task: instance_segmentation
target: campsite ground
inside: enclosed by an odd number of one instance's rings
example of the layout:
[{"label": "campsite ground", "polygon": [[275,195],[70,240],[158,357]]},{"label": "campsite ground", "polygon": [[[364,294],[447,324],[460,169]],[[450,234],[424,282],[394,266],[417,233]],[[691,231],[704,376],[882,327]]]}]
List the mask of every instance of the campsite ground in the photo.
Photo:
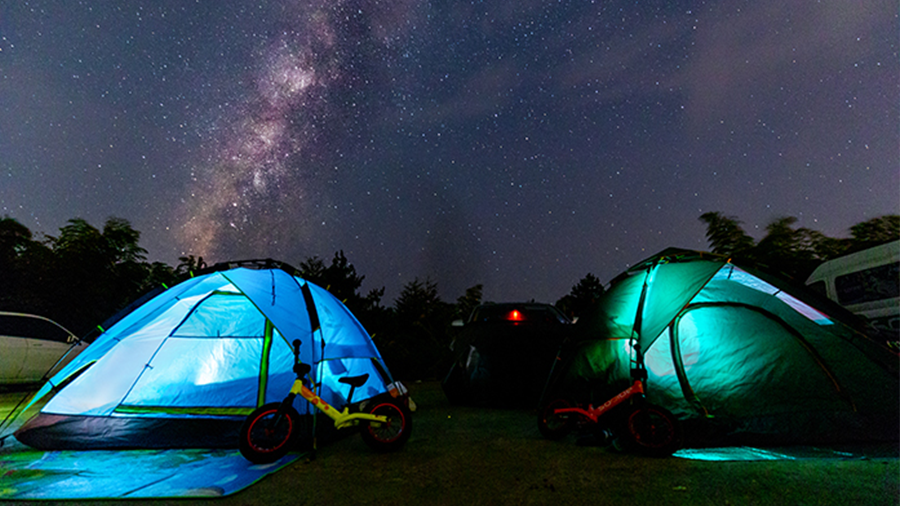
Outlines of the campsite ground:
[{"label": "campsite ground", "polygon": [[[418,407],[412,438],[400,453],[384,455],[373,454],[358,437],[352,437],[319,449],[316,459],[299,461],[236,494],[220,499],[133,501],[142,504],[200,505],[407,504],[611,504],[648,505],[836,504],[900,505],[900,455],[896,444],[851,448],[854,458],[844,458],[829,449],[795,448],[783,453],[804,457],[793,460],[719,462],[678,458],[650,459],[602,448],[576,446],[571,438],[558,442],[544,441],[537,432],[533,413],[523,410],[495,410],[450,406],[436,381],[409,385]],[[110,505],[110,501],[66,501],[66,505],[85,504]]]}]

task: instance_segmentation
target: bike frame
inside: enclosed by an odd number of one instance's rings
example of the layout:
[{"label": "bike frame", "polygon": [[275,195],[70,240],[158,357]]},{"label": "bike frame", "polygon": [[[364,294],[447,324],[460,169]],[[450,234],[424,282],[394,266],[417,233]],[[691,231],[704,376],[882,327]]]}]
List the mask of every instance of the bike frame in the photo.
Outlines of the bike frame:
[{"label": "bike frame", "polygon": [[596,408],[589,405],[587,409],[579,407],[562,408],[554,410],[554,414],[578,414],[588,419],[592,422],[596,423],[600,417],[615,407],[624,402],[632,397],[644,395],[644,388],[643,381],[636,378],[634,382],[631,386]]},{"label": "bike frame", "polygon": [[296,379],[288,395],[283,402],[285,406],[291,406],[296,395],[300,395],[316,408],[334,420],[334,424],[337,429],[340,429],[356,425],[362,420],[379,423],[387,422],[387,417],[383,416],[360,412],[351,413],[347,405],[340,412],[318,396],[310,389],[305,385],[301,379]]}]

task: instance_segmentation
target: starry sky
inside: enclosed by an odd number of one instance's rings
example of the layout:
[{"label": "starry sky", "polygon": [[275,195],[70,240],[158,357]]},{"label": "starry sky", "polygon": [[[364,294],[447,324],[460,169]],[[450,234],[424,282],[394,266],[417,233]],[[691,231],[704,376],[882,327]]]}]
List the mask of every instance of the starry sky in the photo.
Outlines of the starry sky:
[{"label": "starry sky", "polygon": [[896,1],[834,2],[747,0],[697,1],[518,1],[514,2],[379,0],[219,1],[56,1],[0,0],[0,214],[15,218],[37,234],[56,235],[67,220],[80,216],[99,228],[111,216],[130,220],[151,260],[177,265],[179,255],[202,256],[207,262],[270,257],[295,265],[314,255],[328,262],[339,249],[365,278],[362,292],[384,287],[386,306],[414,279],[435,281],[444,300],[453,302],[470,286],[483,283],[485,300],[557,301],[589,272],[606,282],[632,264],[670,246],[708,250],[701,214],[714,210],[738,218],[757,240],[771,220],[784,216],[833,237],[848,237],[850,225],[900,210],[900,65]]}]

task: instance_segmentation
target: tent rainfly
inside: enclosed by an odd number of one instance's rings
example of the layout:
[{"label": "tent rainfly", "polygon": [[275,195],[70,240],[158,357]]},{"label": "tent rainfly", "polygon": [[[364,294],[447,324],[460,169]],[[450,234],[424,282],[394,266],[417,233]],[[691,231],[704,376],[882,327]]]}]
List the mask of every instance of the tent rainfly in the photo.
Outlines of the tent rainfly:
[{"label": "tent rainfly", "polygon": [[834,304],[780,279],[707,253],[670,249],[640,263],[616,278],[591,312],[576,323],[578,340],[552,375],[545,397],[561,394],[600,404],[630,379],[631,342],[639,343],[645,353],[649,401],[665,406],[687,423],[696,422],[707,429],[721,429],[720,436],[753,441],[786,442],[897,440],[900,408],[897,353],[863,333],[851,314]]},{"label": "tent rainfly", "polygon": [[[392,379],[369,335],[345,306],[325,290],[298,277],[278,263],[280,268],[212,267],[211,272],[191,278],[159,294],[111,326],[41,389],[33,401],[54,393],[40,411],[14,434],[19,441],[38,449],[237,447],[239,427],[246,415],[262,404],[283,399],[294,380],[291,341],[301,339],[301,360],[312,365],[311,379],[319,386],[319,395],[332,405],[343,406],[350,387],[337,381],[340,376],[370,374],[367,383],[355,391],[353,399],[362,400],[390,391]],[[299,413],[312,415],[313,409],[299,396],[295,405]]]}]

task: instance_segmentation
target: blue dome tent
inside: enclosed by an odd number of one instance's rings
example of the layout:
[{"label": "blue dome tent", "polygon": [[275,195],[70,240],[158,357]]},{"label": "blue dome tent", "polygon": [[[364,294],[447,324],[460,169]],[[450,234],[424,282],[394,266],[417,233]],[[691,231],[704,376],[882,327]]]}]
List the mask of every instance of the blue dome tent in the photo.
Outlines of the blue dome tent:
[{"label": "blue dome tent", "polygon": [[[369,374],[368,381],[354,392],[354,401],[388,393],[392,388],[392,379],[368,333],[342,303],[325,290],[298,277],[294,269],[274,261],[251,261],[218,265],[155,296],[107,329],[80,355],[46,383],[31,403],[54,393],[37,415],[25,423],[15,434],[17,440],[38,449],[237,447],[237,432],[245,416],[262,404],[283,399],[294,380],[291,341],[301,339],[301,360],[312,365],[311,379],[318,385],[318,394],[333,406],[343,406],[350,387],[337,381],[341,376]],[[295,406],[300,414],[312,416],[314,410],[299,396]],[[310,439],[315,424],[309,423]]]}]

